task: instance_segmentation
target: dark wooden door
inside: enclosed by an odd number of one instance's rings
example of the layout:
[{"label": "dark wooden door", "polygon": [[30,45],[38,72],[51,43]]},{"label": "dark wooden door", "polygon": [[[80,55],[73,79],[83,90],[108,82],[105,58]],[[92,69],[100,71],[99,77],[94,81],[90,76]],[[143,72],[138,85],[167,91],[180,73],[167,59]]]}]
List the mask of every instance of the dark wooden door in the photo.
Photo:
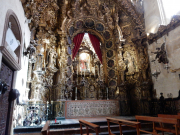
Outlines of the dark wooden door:
[{"label": "dark wooden door", "polygon": [[9,85],[8,89],[5,93],[0,95],[0,135],[5,135],[6,125],[7,122],[9,118],[7,118],[7,117],[9,113],[8,114],[9,107],[9,103],[8,99],[9,97],[9,93],[11,89],[13,78],[13,71],[7,66],[3,63],[2,64],[0,72],[0,77],[1,81],[5,81],[4,82]]}]

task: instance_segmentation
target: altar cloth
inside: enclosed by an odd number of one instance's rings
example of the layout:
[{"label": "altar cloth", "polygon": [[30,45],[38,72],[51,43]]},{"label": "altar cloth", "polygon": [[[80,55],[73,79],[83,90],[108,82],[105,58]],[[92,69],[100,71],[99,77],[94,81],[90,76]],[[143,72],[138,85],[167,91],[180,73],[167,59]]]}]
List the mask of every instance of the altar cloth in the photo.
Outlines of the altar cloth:
[{"label": "altar cloth", "polygon": [[119,116],[119,101],[117,100],[78,100],[74,101],[66,101],[65,104],[65,117],[66,119],[77,118],[96,117],[100,117],[113,116]]}]

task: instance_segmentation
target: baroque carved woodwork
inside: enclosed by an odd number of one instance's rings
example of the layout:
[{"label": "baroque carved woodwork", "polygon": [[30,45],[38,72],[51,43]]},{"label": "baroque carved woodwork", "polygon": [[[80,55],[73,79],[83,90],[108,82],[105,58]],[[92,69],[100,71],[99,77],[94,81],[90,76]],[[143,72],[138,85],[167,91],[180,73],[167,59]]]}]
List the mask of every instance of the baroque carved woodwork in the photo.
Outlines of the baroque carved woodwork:
[{"label": "baroque carved woodwork", "polygon": [[[102,1],[98,0],[64,0],[60,2],[56,0],[28,0],[24,0],[23,5],[25,10],[26,16],[29,21],[29,25],[31,32],[31,40],[36,42],[31,42],[30,61],[31,65],[29,70],[31,73],[29,81],[32,84],[30,89],[31,99],[36,99],[33,93],[44,93],[38,99],[44,102],[49,101],[69,100],[76,99],[75,95],[77,95],[77,99],[85,100],[86,99],[122,99],[121,105],[125,106],[130,104],[129,99],[137,100],[142,99],[141,95],[144,90],[143,82],[150,82],[149,69],[149,64],[146,45],[147,37],[145,33],[142,7],[140,1],[122,0],[114,0],[110,1],[106,0]],[[101,50],[103,59],[102,64],[98,64],[98,60],[95,54],[90,51],[89,47],[85,45],[81,47],[74,60],[72,57],[72,51],[74,47],[73,38],[80,33],[89,33],[95,35],[101,43]],[[83,74],[79,72],[77,66],[80,61],[78,56],[83,51],[89,54],[92,58],[90,66],[92,72]],[[126,110],[127,114],[131,111],[127,106]],[[149,96],[149,94],[144,94],[145,98]],[[139,108],[135,108],[135,113]],[[144,84],[151,85],[150,83],[146,83]],[[109,91],[105,91],[107,87]],[[36,72],[37,70],[41,72]]]}]

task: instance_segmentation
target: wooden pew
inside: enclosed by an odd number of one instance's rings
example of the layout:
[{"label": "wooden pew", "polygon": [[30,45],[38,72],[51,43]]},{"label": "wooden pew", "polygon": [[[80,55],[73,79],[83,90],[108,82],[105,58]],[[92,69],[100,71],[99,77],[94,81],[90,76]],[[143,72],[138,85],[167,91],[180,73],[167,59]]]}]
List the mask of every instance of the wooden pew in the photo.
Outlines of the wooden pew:
[{"label": "wooden pew", "polygon": [[180,115],[175,115],[163,114],[158,114],[158,117],[167,118],[172,118],[177,119],[179,123],[177,124],[180,124]]},{"label": "wooden pew", "polygon": [[96,125],[92,123],[88,122],[84,120],[79,120],[80,126],[80,134],[82,135],[83,133],[82,128],[83,124],[86,128],[86,131],[87,135],[92,135],[90,134],[89,133],[89,129],[93,129],[91,130],[95,131],[96,135],[99,135],[100,131],[100,126],[98,125]]},{"label": "wooden pew", "polygon": [[115,134],[111,133],[110,126],[110,121],[112,123],[119,124],[120,135],[122,135],[122,125],[126,125],[127,126],[136,128],[137,134],[138,135],[140,135],[139,129],[140,127],[140,122],[128,121],[129,120],[119,119],[107,117],[106,120],[107,118],[108,129],[109,135],[113,135]]},{"label": "wooden pew", "polygon": [[[168,132],[175,133],[177,135],[178,135],[178,120],[173,118],[167,118],[157,117],[141,116],[136,116],[134,117],[138,120],[136,121],[148,121],[153,122],[153,132],[151,132],[140,129],[140,132],[148,133],[149,134],[158,135],[157,131],[162,131],[162,134],[164,134],[164,132]],[[175,125],[175,129],[164,128],[163,125],[164,123],[168,124]],[[159,123],[160,126],[156,126],[155,122],[156,123]]]},{"label": "wooden pew", "polygon": [[49,133],[49,129],[50,121],[47,121],[42,130],[41,131],[42,135],[51,135]]},{"label": "wooden pew", "polygon": [[180,115],[176,115],[162,114],[158,114],[158,117],[167,118],[173,118],[178,120],[178,125],[177,125],[180,131]]}]

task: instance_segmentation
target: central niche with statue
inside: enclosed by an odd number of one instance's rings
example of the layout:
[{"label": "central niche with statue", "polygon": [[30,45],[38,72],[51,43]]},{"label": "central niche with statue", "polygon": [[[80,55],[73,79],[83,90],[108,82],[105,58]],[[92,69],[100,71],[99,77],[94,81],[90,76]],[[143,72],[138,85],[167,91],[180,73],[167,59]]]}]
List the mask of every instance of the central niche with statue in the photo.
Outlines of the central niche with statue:
[{"label": "central niche with statue", "polygon": [[89,38],[89,37],[88,33],[85,33],[82,41],[78,51],[73,61],[73,68],[74,70],[73,79],[75,82],[75,100],[94,100],[106,98],[106,93],[103,93],[103,92],[105,88],[104,81],[104,77],[103,66],[96,53]]}]

